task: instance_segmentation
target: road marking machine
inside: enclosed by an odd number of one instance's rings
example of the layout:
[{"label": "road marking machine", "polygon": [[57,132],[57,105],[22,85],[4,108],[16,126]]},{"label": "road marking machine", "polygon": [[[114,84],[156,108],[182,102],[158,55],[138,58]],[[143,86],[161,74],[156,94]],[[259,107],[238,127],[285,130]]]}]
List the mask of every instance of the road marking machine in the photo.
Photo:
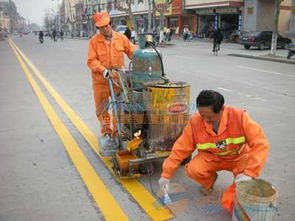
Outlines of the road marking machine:
[{"label": "road marking machine", "polygon": [[113,70],[116,77],[108,77],[109,86],[111,94],[111,100],[106,102],[101,111],[105,111],[112,108],[114,112],[118,134],[118,139],[112,146],[106,145],[100,138],[100,153],[104,156],[111,156],[115,174],[122,178],[133,178],[138,177],[143,174],[151,174],[153,170],[152,162],[160,160],[169,156],[173,144],[180,135],[184,127],[189,120],[190,87],[187,83],[178,81],[173,82],[166,78],[161,55],[152,42],[152,36],[143,34],[139,36],[139,49],[135,51],[132,61],[130,62],[129,69]]}]

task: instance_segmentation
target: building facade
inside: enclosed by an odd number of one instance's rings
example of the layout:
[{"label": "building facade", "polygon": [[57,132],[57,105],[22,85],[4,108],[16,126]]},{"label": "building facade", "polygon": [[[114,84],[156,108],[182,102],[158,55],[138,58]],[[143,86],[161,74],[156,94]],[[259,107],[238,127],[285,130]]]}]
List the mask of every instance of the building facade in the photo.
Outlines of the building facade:
[{"label": "building facade", "polygon": [[5,9],[4,5],[1,4],[1,1],[0,3],[0,31],[8,32],[11,28],[10,23],[10,19]]},{"label": "building facade", "polygon": [[[243,32],[247,32],[259,30],[273,30],[274,21],[275,5],[275,0],[245,0],[244,9],[244,13]],[[287,36],[290,31],[291,13],[292,15],[291,8],[291,0],[283,0],[280,6],[280,12],[278,30],[279,33],[285,36]]]},{"label": "building facade", "polygon": [[[230,38],[230,36],[258,30],[271,30],[273,26],[274,20],[275,0],[173,0],[170,6],[165,13],[165,20],[164,25],[177,34],[181,35],[184,26],[188,26],[189,30],[197,37],[209,37],[216,28],[222,28],[226,38]],[[94,26],[92,15],[101,11],[108,11],[111,17],[113,26],[122,25],[133,26],[128,8],[127,1],[121,0],[63,0],[64,8],[64,21],[67,30],[78,32],[90,32],[90,28]],[[152,17],[152,26],[155,30],[160,22],[160,17],[155,7],[168,1],[165,0],[132,0],[131,9],[139,33],[143,30],[147,31],[148,25],[149,2],[154,2],[151,9]],[[281,4],[280,10],[279,27],[279,31],[282,35],[286,35],[294,25],[294,16],[295,10],[292,4],[295,0],[284,0]]]},{"label": "building facade", "polygon": [[[107,1],[111,3],[108,3],[109,7],[110,11],[109,11],[111,18],[113,26],[122,25],[126,25],[130,27],[134,26],[131,20],[128,10],[128,5],[125,1],[119,0],[117,1]],[[133,4],[131,4],[131,8],[138,30],[147,30],[148,24],[148,9],[149,5],[148,4],[148,0],[134,0]]]}]

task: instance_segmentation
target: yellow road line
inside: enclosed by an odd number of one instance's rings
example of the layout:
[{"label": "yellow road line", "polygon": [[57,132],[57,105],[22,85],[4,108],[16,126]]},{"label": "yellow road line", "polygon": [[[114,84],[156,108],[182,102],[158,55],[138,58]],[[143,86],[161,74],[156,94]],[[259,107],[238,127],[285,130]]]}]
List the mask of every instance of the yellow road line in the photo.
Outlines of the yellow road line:
[{"label": "yellow road line", "polygon": [[104,184],[95,171],[85,156],[72,136],[65,125],[58,116],[50,103],[34,79],[32,75],[14,46],[11,40],[8,41],[13,50],[32,87],[38,98],[42,106],[54,128],[56,132],[59,136],[62,141],[67,152],[77,169],[84,182],[89,190],[105,218],[107,220],[121,220],[129,220],[128,218],[111,194],[108,189]]},{"label": "yellow road line", "polygon": [[[56,91],[48,82],[42,75],[32,62],[24,55],[18,47],[14,44],[18,51],[33,71],[35,75],[39,78],[42,83],[59,105],[66,114],[77,129],[79,131],[95,152],[102,160],[112,173],[112,164],[109,159],[109,158],[101,156],[98,151],[99,149],[97,137],[91,130],[80,118],[66,102],[62,98]],[[167,208],[161,207],[156,207],[154,203],[156,200],[154,196],[148,191],[145,188],[140,182],[134,179],[118,179],[118,180],[143,209],[152,220],[165,220],[173,218],[172,214]]]}]

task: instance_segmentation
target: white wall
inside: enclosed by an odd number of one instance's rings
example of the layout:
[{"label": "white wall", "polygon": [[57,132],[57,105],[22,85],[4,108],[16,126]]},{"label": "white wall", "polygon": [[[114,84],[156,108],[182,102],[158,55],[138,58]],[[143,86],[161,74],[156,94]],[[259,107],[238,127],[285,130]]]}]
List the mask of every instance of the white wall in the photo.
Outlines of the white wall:
[{"label": "white wall", "polygon": [[244,6],[244,11],[243,9],[244,14],[243,19],[243,24],[242,31],[245,32],[255,31],[256,30],[256,26],[257,8],[257,0],[246,0]]}]

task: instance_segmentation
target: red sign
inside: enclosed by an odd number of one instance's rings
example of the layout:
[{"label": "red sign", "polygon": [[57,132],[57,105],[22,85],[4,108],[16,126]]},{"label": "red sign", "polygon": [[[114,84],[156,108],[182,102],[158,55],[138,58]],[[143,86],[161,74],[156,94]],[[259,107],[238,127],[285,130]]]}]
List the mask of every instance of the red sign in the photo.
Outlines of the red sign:
[{"label": "red sign", "polygon": [[187,105],[185,104],[179,103],[175,103],[177,104],[172,104],[168,105],[167,112],[170,114],[179,114],[183,113],[187,111]]}]

